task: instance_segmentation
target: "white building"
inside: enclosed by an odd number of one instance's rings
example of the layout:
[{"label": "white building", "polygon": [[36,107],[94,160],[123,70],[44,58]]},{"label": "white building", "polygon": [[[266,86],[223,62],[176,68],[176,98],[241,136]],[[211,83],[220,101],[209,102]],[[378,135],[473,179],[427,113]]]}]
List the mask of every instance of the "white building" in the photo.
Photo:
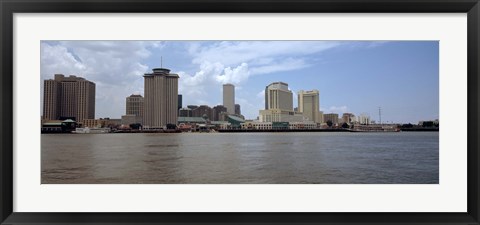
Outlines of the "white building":
[{"label": "white building", "polygon": [[259,111],[259,122],[301,122],[305,120],[304,116],[300,113],[293,110],[293,96],[292,92],[288,88],[288,84],[283,82],[274,82],[267,86],[265,90],[265,109]]},{"label": "white building", "polygon": [[372,123],[371,119],[370,121],[370,116],[366,115],[368,114],[363,113],[358,116],[356,121],[361,124],[367,125]]},{"label": "white building", "polygon": [[316,123],[322,123],[323,121],[323,116],[324,115],[320,116],[320,112],[319,110],[320,106],[319,96],[319,92],[318,90],[306,91],[300,90],[298,93],[298,111],[302,113],[306,120],[315,122]]},{"label": "white building", "polygon": [[316,123],[312,121],[306,121],[304,122],[293,122],[289,123],[289,129],[295,129],[293,130],[302,129],[314,129],[318,128]]},{"label": "white building", "polygon": [[272,109],[279,109],[285,111],[292,111],[293,113],[293,96],[292,92],[288,89],[288,84],[283,82],[274,82],[267,86],[265,90],[265,110]]},{"label": "white building", "polygon": [[279,109],[270,109],[268,110],[260,110],[259,121],[262,122],[302,122],[306,120],[302,114],[300,113],[285,111],[283,111]]}]

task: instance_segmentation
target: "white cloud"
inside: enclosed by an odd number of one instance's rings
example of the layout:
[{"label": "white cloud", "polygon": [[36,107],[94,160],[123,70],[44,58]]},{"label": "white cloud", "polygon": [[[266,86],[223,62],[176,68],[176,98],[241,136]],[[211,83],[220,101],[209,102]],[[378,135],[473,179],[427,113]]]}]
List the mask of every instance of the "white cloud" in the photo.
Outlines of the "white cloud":
[{"label": "white cloud", "polygon": [[295,59],[293,58],[287,58],[285,59],[280,59],[276,61],[272,61],[272,63],[268,65],[264,65],[252,68],[251,73],[254,75],[261,74],[265,74],[279,72],[295,70],[304,68],[310,66],[310,64],[308,64],[304,58]]},{"label": "white cloud", "polygon": [[[324,41],[224,41],[222,42],[185,42],[186,58],[190,58],[194,68],[194,72],[174,71],[180,75],[179,84],[179,93],[183,95],[184,104],[207,104],[212,106],[221,100],[221,84],[228,83],[234,84],[238,93],[237,97],[246,98],[246,93],[241,93],[242,86],[253,76],[296,70],[309,67],[317,62],[313,59],[312,55],[344,44],[340,42]],[[145,63],[152,55],[154,51],[165,47],[165,42],[141,41],[60,41],[58,42],[42,42],[41,47],[41,73],[42,79],[51,79],[56,72],[68,75],[72,74],[84,77],[95,82],[97,86],[97,117],[118,117],[124,113],[125,106],[124,102],[126,97],[134,93],[143,93],[143,74],[149,70],[149,66]],[[242,111],[249,115],[258,114],[258,110],[264,107],[264,98],[262,93],[260,100],[253,104],[244,102],[259,108],[252,108],[242,105]],[[255,93],[251,97],[255,98]]]},{"label": "white cloud", "polygon": [[332,106],[328,107],[328,110],[321,110],[325,112],[323,113],[336,113],[340,115],[344,113],[350,112],[349,111],[349,110],[347,106]]},{"label": "white cloud", "polygon": [[[187,43],[186,50],[192,59],[192,63],[199,67],[195,73],[180,72],[179,88],[185,99],[189,99],[192,104],[199,104],[199,102],[210,102],[210,106],[218,99],[212,98],[212,94],[217,96],[221,95],[221,85],[227,83],[235,84],[237,92],[241,89],[241,85],[247,82],[251,76],[301,69],[310,66],[308,56],[340,45],[340,42],[304,41],[222,41],[220,42],[193,42]],[[249,112],[248,107],[243,112],[250,114],[258,114],[259,107]]]},{"label": "white cloud", "polygon": [[228,67],[224,69],[223,74],[219,75],[216,76],[216,80],[220,83],[224,84],[227,83],[240,84],[245,81],[247,80],[250,75],[250,72],[247,63],[242,63],[242,64],[235,68]]},{"label": "white cloud", "polygon": [[244,62],[251,63],[257,65],[270,65],[273,58],[282,57],[292,57],[303,56],[320,52],[340,45],[340,42],[326,41],[325,42],[319,41],[223,41],[201,46],[197,44],[192,45],[189,49],[190,54],[194,56],[193,62],[199,64],[205,61],[209,61],[220,62],[228,66],[240,64]]}]

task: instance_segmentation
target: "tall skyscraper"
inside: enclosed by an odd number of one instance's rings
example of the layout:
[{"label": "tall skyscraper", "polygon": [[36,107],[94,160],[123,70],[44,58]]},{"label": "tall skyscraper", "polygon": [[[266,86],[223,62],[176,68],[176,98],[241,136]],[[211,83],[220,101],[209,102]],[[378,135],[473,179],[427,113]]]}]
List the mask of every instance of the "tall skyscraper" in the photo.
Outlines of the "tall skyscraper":
[{"label": "tall skyscraper", "polygon": [[55,74],[54,79],[44,80],[44,100],[43,115],[46,120],[54,120],[59,119],[62,117],[72,117],[79,123],[83,123],[83,119],[94,119],[95,115],[95,83],[94,83],[83,78],[72,75],[66,77],[62,74]]},{"label": "tall skyscraper", "polygon": [[134,115],[143,117],[144,111],[144,98],[140,95],[135,95],[133,94],[126,98],[126,115]]},{"label": "tall skyscraper", "polygon": [[315,123],[320,123],[322,122],[320,116],[319,110],[320,106],[319,97],[319,92],[318,90],[306,91],[300,90],[298,93],[298,112],[301,112],[307,120],[317,122]]},{"label": "tall skyscraper", "polygon": [[293,96],[292,92],[288,88],[288,84],[283,82],[274,82],[267,86],[265,90],[265,110],[260,110],[259,114],[259,122],[301,122],[305,120],[302,114],[294,112],[293,107]]},{"label": "tall skyscraper", "polygon": [[168,124],[177,124],[178,116],[178,81],[179,75],[171,73],[169,69],[161,68],[155,68],[152,73],[144,73],[144,87],[145,95],[144,102],[144,129],[156,129],[163,128]]},{"label": "tall skyscraper", "polygon": [[178,110],[179,110],[183,107],[182,104],[182,96],[180,93],[178,96]]},{"label": "tall skyscraper", "polygon": [[234,102],[235,96],[235,86],[231,84],[224,84],[223,87],[223,107],[224,105],[227,109],[227,112],[230,114],[235,114],[235,100]]},{"label": "tall skyscraper", "polygon": [[265,90],[265,104],[266,108],[264,109],[278,109],[286,111],[293,111],[293,96],[292,92],[288,89],[288,84],[283,82],[274,82],[267,86]]}]

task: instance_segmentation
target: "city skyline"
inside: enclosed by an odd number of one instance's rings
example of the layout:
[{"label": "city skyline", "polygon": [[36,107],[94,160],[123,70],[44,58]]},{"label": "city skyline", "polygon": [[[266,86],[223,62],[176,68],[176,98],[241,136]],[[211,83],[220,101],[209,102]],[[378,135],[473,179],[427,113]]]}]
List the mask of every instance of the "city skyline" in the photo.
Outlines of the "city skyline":
[{"label": "city skyline", "polygon": [[[382,121],[388,122],[404,123],[438,119],[438,41],[367,42],[349,41],[235,41],[231,42],[211,41],[170,41],[164,42],[142,41],[70,41],[66,42],[50,41],[42,41],[42,52],[41,73],[42,79],[50,79],[55,73],[74,74],[97,83],[96,118],[104,117],[119,118],[125,111],[125,97],[135,94],[144,95],[143,84],[143,74],[158,66],[163,55],[163,66],[180,76],[179,83],[179,94],[183,94],[183,105],[222,105],[222,85],[228,83],[235,85],[235,103],[241,106],[243,115],[249,119],[255,119],[258,115],[259,110],[264,108],[264,90],[266,85],[278,81],[287,82],[295,97],[300,90],[320,90],[320,109],[324,114],[349,112],[359,115],[364,113],[370,115],[372,120],[378,120],[378,107],[382,107]],[[297,98],[293,97],[293,106],[298,107]]]}]

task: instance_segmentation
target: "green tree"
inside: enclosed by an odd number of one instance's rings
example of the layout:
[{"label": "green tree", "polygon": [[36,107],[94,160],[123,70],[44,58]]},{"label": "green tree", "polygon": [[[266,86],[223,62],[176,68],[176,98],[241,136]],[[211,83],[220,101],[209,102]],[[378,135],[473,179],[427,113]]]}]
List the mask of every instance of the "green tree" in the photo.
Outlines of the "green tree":
[{"label": "green tree", "polygon": [[342,126],[342,128],[346,128],[345,129],[349,128],[349,125],[347,123],[343,123]]},{"label": "green tree", "polygon": [[325,123],[329,126],[327,127],[332,127],[333,123],[331,120],[329,120]]}]

